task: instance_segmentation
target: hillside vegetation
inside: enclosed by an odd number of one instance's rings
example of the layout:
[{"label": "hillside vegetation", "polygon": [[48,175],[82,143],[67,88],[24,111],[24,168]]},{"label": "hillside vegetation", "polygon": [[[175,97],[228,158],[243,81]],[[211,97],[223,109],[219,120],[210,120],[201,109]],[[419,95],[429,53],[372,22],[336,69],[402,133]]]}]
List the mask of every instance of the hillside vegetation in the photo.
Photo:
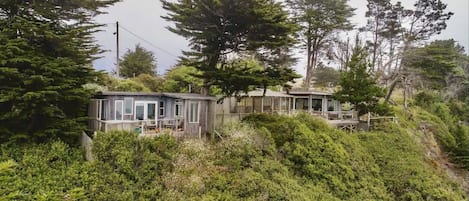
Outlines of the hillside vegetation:
[{"label": "hillside vegetation", "polygon": [[[224,139],[214,142],[204,142],[197,140],[178,141],[167,135],[151,138],[140,138],[132,133],[120,132],[100,133],[95,137],[93,147],[95,161],[84,162],[82,150],[59,141],[50,143],[18,147],[2,145],[0,160],[0,183],[5,184],[0,186],[0,200],[468,200],[461,184],[445,171],[435,157],[426,153],[438,149],[438,145],[429,144],[428,135],[434,135],[448,149],[454,149],[452,136],[440,117],[415,109],[410,121],[406,121],[402,110],[395,108],[401,120],[399,124],[383,122],[378,131],[351,134],[333,129],[321,120],[302,114],[292,117],[262,114],[249,116],[241,123],[225,126],[221,132]],[[434,131],[425,133],[418,124],[424,121]]]}]

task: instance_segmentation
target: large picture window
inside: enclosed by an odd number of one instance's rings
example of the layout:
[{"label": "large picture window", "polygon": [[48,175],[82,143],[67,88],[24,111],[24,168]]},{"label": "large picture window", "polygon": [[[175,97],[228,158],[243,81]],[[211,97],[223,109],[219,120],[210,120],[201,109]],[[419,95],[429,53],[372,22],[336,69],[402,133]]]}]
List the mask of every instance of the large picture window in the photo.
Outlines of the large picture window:
[{"label": "large picture window", "polygon": [[124,98],[124,115],[132,115],[133,113],[133,98]]},{"label": "large picture window", "polygon": [[123,109],[124,111],[123,105],[124,105],[122,100],[116,100],[115,103],[115,120],[123,120]]},{"label": "large picture window", "polygon": [[190,109],[189,112],[189,123],[198,123],[199,121],[199,103],[197,102],[190,102],[189,109]]}]

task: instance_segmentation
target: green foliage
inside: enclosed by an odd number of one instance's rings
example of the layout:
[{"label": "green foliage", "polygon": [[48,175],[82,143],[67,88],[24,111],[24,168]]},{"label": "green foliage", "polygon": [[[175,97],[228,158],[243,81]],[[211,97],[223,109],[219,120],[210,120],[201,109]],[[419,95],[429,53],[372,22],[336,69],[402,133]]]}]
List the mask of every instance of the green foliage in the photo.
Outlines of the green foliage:
[{"label": "green foliage", "polygon": [[120,76],[127,78],[132,78],[141,75],[141,74],[156,75],[156,60],[152,52],[149,51],[137,44],[132,52],[129,48],[123,56],[120,62]]},{"label": "green foliage", "polygon": [[0,143],[11,140],[18,141],[43,141],[60,138],[69,142],[76,142],[77,137],[84,128],[84,118],[90,93],[81,86],[90,82],[94,71],[90,64],[99,50],[92,37],[98,25],[94,24],[92,17],[100,13],[100,9],[117,1],[115,0],[99,1],[95,0],[81,1],[42,1],[1,1],[0,6],[0,28],[0,81],[1,85],[0,90]]},{"label": "green foliage", "polygon": [[135,81],[131,79],[124,79],[122,80],[117,80],[116,85],[113,86],[109,88],[110,90],[114,91],[118,91],[137,92],[150,92],[151,90],[146,87],[145,86],[145,85],[139,82]]},{"label": "green foliage", "polygon": [[316,119],[304,114],[297,117],[299,118],[292,118],[281,116],[274,116],[261,114],[246,117],[244,121],[250,122],[257,127],[263,127],[270,131],[283,163],[292,170],[297,176],[307,178],[305,182],[310,182],[324,187],[336,197],[341,200],[374,199],[389,200],[390,196],[386,191],[384,185],[376,178],[378,174],[378,170],[371,160],[361,148],[355,144],[355,146],[347,147],[353,143],[353,139],[342,139],[347,137],[345,133],[340,133],[320,123],[308,124],[311,122],[317,121],[322,122],[322,120]]},{"label": "green foliage", "polygon": [[376,79],[368,70],[368,64],[366,60],[367,53],[365,48],[361,47],[357,37],[357,43],[350,59],[347,63],[348,71],[342,72],[339,83],[340,88],[334,95],[335,99],[341,102],[348,102],[352,104],[354,108],[358,113],[358,117],[369,112],[380,114],[385,114],[389,112],[389,108],[385,105],[388,103],[380,103],[379,101],[385,94],[385,90],[377,85]]},{"label": "green foliage", "polygon": [[423,152],[421,144],[417,144],[413,138],[403,130],[390,133],[368,133],[359,135],[361,143],[373,157],[381,170],[381,175],[382,179],[389,190],[393,195],[395,200],[464,200],[466,196],[460,192],[454,183],[450,182],[446,179],[446,175],[436,172],[432,163],[427,163],[423,158]]},{"label": "green foliage", "polygon": [[467,114],[468,109],[463,102],[456,100],[452,100],[448,102],[445,102],[438,96],[429,92],[421,92],[415,96],[415,104],[425,109],[415,111],[415,116],[423,121],[430,126],[431,131],[436,136],[438,141],[445,150],[451,156],[454,161],[462,163],[464,166],[469,167],[469,163],[467,163],[466,157],[469,156],[469,127],[463,122],[467,122]]},{"label": "green foliage", "polygon": [[157,76],[153,76],[148,74],[140,74],[140,75],[132,79],[135,81],[139,83],[141,83],[152,92],[162,92],[165,84],[165,82],[163,78]]},{"label": "green foliage", "polygon": [[95,136],[92,147],[95,161],[88,162],[84,161],[82,151],[59,141],[45,144],[23,146],[19,147],[13,144],[0,146],[0,182],[9,184],[0,186],[0,199],[11,200],[322,200],[326,201],[345,200],[467,200],[459,185],[451,181],[434,162],[426,158],[426,152],[417,131],[413,120],[387,127],[378,133],[356,133],[352,135],[329,127],[325,121],[306,114],[298,114],[294,116],[256,114],[247,117],[243,123],[229,124],[220,131],[224,139],[213,143],[188,139],[177,141],[169,135],[160,135],[153,137],[140,137],[134,133],[113,131],[108,133],[99,133]]},{"label": "green foliage", "polygon": [[93,143],[93,153],[96,159],[91,162],[84,161],[81,149],[71,147],[61,141],[37,145],[31,145],[19,147],[9,146],[2,146],[0,158],[0,180],[3,184],[0,188],[0,200],[114,200],[155,200],[163,189],[161,177],[163,173],[172,171],[172,157],[177,147],[177,143],[171,136],[163,135],[152,139],[148,138],[140,139],[135,134],[124,132],[99,133]]},{"label": "green foliage", "polygon": [[176,141],[171,137],[167,135],[160,136],[153,139],[149,138],[145,138],[139,139],[135,133],[117,132],[99,133],[93,143],[93,152],[95,159],[93,162],[93,169],[95,172],[94,182],[90,189],[91,196],[98,200],[149,200],[158,196],[161,192],[163,188],[161,178],[162,173],[172,170],[172,156],[177,146]]},{"label": "green foliage", "polygon": [[306,50],[306,56],[307,60],[306,69],[305,85],[309,88],[313,74],[313,70],[321,63],[321,56],[326,54],[325,50],[329,44],[333,41],[333,34],[345,30],[349,30],[353,27],[349,20],[353,15],[354,9],[347,4],[347,0],[324,0],[320,1],[300,0],[287,0],[286,2],[291,9],[293,21],[299,26],[297,33],[301,39],[302,43],[302,47]]},{"label": "green foliage", "polygon": [[294,71],[288,66],[290,62],[288,51],[294,41],[292,34],[294,30],[294,26],[289,20],[286,12],[283,8],[281,3],[267,0],[242,0],[234,2],[229,0],[189,1],[179,0],[175,2],[161,0],[163,7],[169,12],[164,18],[175,23],[175,27],[169,27],[169,30],[188,39],[192,51],[184,52],[183,63],[194,67],[201,72],[200,76],[203,80],[202,93],[207,94],[210,86],[215,85],[222,89],[224,95],[229,96],[233,90],[237,93],[238,89],[229,90],[224,89],[235,85],[223,82],[233,75],[239,76],[250,83],[256,82],[258,74],[242,71],[235,65],[230,68],[218,68],[229,62],[228,55],[256,55],[264,67],[262,73],[270,76],[263,76],[264,81],[260,84],[282,83],[282,85],[286,83],[285,78],[289,81],[295,76]]},{"label": "green foliage", "polygon": [[73,148],[62,142],[52,142],[46,144],[36,145],[32,144],[19,147],[2,147],[2,151],[0,156],[0,160],[11,160],[16,161],[16,165],[12,165],[8,171],[0,173],[0,179],[4,185],[0,189],[0,198],[4,198],[7,200],[62,200],[67,197],[73,200],[81,200],[79,194],[87,184],[82,178],[87,172],[86,168],[87,166],[83,164],[82,153],[79,149]]},{"label": "green foliage", "polygon": [[313,70],[313,76],[314,86],[319,87],[333,87],[337,86],[340,78],[340,72],[335,69],[331,67],[325,67],[321,66]]},{"label": "green foliage", "polygon": [[189,90],[189,85],[192,92],[199,93],[203,85],[203,80],[198,77],[202,74],[196,68],[182,65],[183,66],[176,66],[168,70],[164,76],[165,81],[164,83],[163,90],[166,92],[174,92],[187,93]]},{"label": "green foliage", "polygon": [[[156,77],[155,77],[144,74],[132,79],[119,79],[112,76],[106,73],[102,73],[97,77],[97,81],[98,87],[95,87],[100,90],[111,91],[119,91],[142,92],[150,92],[154,89],[158,89],[158,83],[161,81]],[[147,87],[152,87],[152,90],[151,90]]]},{"label": "green foliage", "polygon": [[[420,87],[437,90],[456,90],[450,92],[458,95],[462,89],[463,90],[468,87],[460,87],[469,85],[468,77],[464,70],[465,66],[469,63],[469,58],[464,53],[464,48],[451,39],[452,40],[436,40],[421,48],[416,48],[408,52],[405,61],[408,66],[416,70],[418,75],[420,78]],[[455,89],[447,89],[452,86],[457,88]]]}]

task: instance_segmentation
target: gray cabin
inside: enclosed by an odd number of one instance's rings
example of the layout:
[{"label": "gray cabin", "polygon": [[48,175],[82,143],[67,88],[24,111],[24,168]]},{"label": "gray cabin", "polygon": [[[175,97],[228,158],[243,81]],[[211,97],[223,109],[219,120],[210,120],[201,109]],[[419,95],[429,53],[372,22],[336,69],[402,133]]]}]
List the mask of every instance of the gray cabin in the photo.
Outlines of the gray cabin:
[{"label": "gray cabin", "polygon": [[88,113],[90,118],[89,123],[89,129],[94,132],[97,131],[123,130],[134,131],[144,135],[157,134],[163,130],[168,129],[179,136],[191,136],[195,137],[212,131],[214,127],[216,98],[199,94],[179,93],[158,93],[136,92],[99,92],[90,102]]}]

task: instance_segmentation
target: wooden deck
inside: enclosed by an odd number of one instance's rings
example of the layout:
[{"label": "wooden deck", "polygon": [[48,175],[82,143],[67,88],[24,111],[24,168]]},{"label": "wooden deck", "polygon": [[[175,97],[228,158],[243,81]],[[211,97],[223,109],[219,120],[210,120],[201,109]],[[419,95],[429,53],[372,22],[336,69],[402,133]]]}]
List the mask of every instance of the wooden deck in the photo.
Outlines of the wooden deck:
[{"label": "wooden deck", "polygon": [[357,120],[352,120],[349,119],[345,120],[328,120],[328,123],[342,130],[349,131],[356,131],[358,128],[359,121]]}]

